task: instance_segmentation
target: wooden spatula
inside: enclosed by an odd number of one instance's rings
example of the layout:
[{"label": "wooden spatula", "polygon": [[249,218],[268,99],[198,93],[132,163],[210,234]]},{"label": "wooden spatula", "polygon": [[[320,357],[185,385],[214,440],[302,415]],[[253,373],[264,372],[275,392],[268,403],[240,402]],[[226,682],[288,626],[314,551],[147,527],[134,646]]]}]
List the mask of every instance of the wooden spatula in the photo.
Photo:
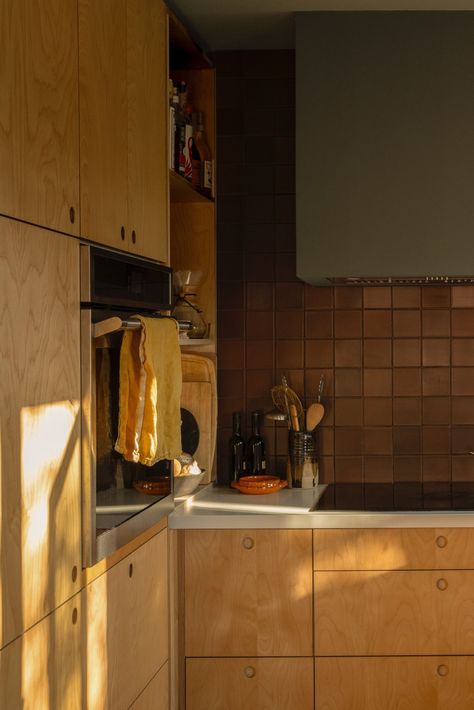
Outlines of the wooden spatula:
[{"label": "wooden spatula", "polygon": [[323,418],[325,413],[325,410],[323,405],[319,403],[312,403],[309,407],[306,413],[306,430],[309,432],[313,431]]}]

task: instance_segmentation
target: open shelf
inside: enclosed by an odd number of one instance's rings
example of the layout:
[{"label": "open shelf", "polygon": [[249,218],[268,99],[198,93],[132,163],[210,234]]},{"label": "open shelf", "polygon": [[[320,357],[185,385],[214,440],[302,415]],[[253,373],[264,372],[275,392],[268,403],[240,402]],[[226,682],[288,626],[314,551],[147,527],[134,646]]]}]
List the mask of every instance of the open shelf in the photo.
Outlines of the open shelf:
[{"label": "open shelf", "polygon": [[193,187],[189,181],[171,169],[169,170],[170,190],[170,201],[176,203],[188,203],[193,202],[214,203],[213,197],[209,197]]}]

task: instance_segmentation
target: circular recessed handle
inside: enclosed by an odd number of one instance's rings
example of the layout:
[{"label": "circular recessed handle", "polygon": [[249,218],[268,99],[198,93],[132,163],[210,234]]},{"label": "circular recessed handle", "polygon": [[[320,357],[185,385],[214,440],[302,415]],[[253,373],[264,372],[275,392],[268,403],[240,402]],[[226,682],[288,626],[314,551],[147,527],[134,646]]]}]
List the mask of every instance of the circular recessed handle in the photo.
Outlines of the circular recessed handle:
[{"label": "circular recessed handle", "polygon": [[252,549],[254,547],[255,543],[252,537],[247,536],[243,538],[242,543],[243,547],[248,550]]},{"label": "circular recessed handle", "polygon": [[448,542],[446,537],[442,535],[441,535],[436,538],[436,543],[439,548],[444,548],[446,547]]},{"label": "circular recessed handle", "polygon": [[132,230],[132,241],[134,245],[136,242],[136,231],[134,230]]},{"label": "circular recessed handle", "polygon": [[122,226],[120,232],[122,241],[126,240],[125,239],[125,228],[126,227]]},{"label": "circular recessed handle", "polygon": [[255,667],[251,666],[246,666],[244,669],[244,675],[248,678],[252,678],[256,675],[256,671]]},{"label": "circular recessed handle", "polygon": [[77,579],[78,573],[78,569],[76,565],[74,565],[71,572],[71,577],[73,582],[75,582]]},{"label": "circular recessed handle", "polygon": [[437,588],[441,591],[445,591],[448,587],[448,583],[446,579],[442,578],[441,578],[437,580],[436,584]]},{"label": "circular recessed handle", "polygon": [[443,677],[448,675],[449,671],[448,667],[446,665],[442,664],[437,667],[437,671],[438,675]]},{"label": "circular recessed handle", "polygon": [[129,572],[128,572],[130,579],[133,576],[134,568],[132,563],[130,563],[129,566]]},{"label": "circular recessed handle", "polygon": [[72,612],[72,623],[74,626],[77,622],[78,618],[78,611],[76,607],[75,606]]},{"label": "circular recessed handle", "polygon": [[75,211],[74,207],[71,206],[69,212],[70,221],[73,225],[75,221]]}]

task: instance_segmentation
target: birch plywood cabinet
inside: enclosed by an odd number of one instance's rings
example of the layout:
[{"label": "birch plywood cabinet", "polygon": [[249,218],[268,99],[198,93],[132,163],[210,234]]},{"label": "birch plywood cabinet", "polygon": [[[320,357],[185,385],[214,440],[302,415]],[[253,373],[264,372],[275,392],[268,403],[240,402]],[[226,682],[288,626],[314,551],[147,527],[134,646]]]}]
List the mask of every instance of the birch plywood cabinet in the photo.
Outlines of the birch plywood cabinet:
[{"label": "birch plywood cabinet", "polygon": [[294,708],[305,710],[313,707],[312,566],[312,543],[310,530],[186,530],[184,538],[185,624],[184,635],[187,710],[209,710],[247,708],[254,710],[284,710]]},{"label": "birch plywood cabinet", "polygon": [[416,710],[466,710],[474,706],[474,685],[472,679],[474,659],[474,594],[473,529],[444,529],[314,530],[315,677],[316,710],[377,710],[381,707]]},{"label": "birch plywood cabinet", "polygon": [[79,0],[80,145],[81,159],[81,234],[88,239],[164,262],[168,262],[168,203],[167,118],[168,109],[167,90],[167,29],[165,8],[161,0]]},{"label": "birch plywood cabinet", "polygon": [[83,605],[86,616],[86,636],[87,662],[86,677],[88,710],[126,710],[137,700],[137,708],[141,707],[138,697],[167,661],[168,657],[168,578],[167,529],[158,534],[92,582],[83,591]]},{"label": "birch plywood cabinet", "polygon": [[79,376],[79,245],[75,240],[12,220],[0,217],[0,363],[1,592],[0,647],[4,646],[80,590],[81,552],[81,496],[79,426],[80,389]]},{"label": "birch plywood cabinet", "polygon": [[6,647],[0,653],[0,707],[6,710],[58,710],[62,708],[69,710],[79,710],[83,709],[82,682],[81,635],[82,620],[81,595],[77,594],[44,619]]},{"label": "birch plywood cabinet", "polygon": [[0,166],[0,213],[46,227],[75,235],[79,234],[79,152],[77,0],[45,0],[40,3],[29,0],[0,0]]}]

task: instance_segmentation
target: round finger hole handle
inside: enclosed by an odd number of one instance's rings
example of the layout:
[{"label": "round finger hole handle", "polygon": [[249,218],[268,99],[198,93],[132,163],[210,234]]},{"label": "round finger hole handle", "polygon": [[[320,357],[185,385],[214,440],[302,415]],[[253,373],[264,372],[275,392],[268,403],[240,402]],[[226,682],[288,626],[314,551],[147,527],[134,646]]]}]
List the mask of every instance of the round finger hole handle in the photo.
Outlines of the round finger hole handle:
[{"label": "round finger hole handle", "polygon": [[437,671],[438,675],[443,677],[448,675],[449,670],[447,666],[443,664],[442,664],[438,666]]},{"label": "round finger hole handle", "polygon": [[442,578],[441,578],[437,580],[436,584],[437,588],[441,591],[445,591],[448,587],[448,583],[446,579]]},{"label": "round finger hole handle", "polygon": [[439,548],[444,548],[447,546],[447,542],[448,542],[446,537],[441,535],[436,538],[436,543]]},{"label": "round finger hole handle", "polygon": [[247,536],[243,538],[242,544],[245,549],[249,550],[253,548],[255,544],[254,539],[248,536]]},{"label": "round finger hole handle", "polygon": [[252,666],[246,666],[244,669],[244,673],[247,678],[252,678],[256,675],[256,671],[254,667]]}]

